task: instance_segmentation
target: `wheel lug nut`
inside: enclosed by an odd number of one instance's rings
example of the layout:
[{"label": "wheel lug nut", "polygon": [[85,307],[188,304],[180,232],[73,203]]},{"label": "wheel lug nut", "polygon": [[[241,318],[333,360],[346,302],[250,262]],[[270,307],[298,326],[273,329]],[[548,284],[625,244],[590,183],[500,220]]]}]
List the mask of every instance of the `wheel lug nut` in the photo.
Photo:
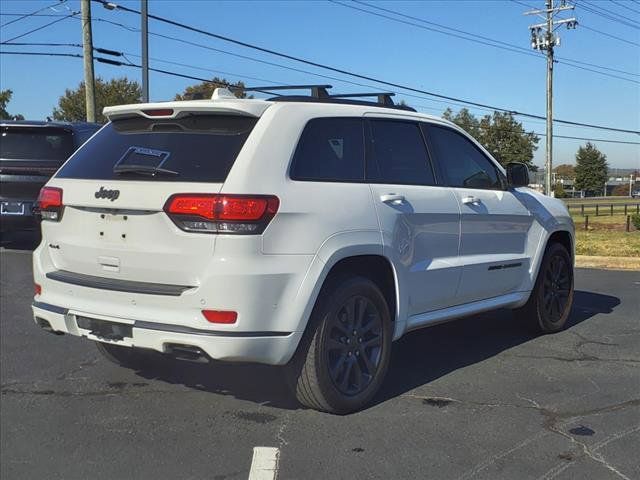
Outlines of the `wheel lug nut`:
[{"label": "wheel lug nut", "polygon": [[358,352],[357,350],[355,354],[357,355],[355,356],[357,356],[361,355],[360,354],[359,350]]},{"label": "wheel lug nut", "polygon": [[352,356],[352,352],[350,350],[347,355],[350,357]]}]

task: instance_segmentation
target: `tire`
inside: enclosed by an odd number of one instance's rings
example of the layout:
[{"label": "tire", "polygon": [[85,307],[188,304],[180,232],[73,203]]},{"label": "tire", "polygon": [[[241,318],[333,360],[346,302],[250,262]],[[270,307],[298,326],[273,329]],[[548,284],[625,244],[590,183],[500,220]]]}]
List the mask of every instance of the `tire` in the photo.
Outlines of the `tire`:
[{"label": "tire", "polygon": [[376,284],[368,278],[353,276],[342,276],[331,280],[324,286],[316,303],[306,332],[295,356],[288,366],[289,382],[298,401],[309,408],[334,414],[346,414],[361,409],[370,401],[382,384],[390,361],[392,334],[392,326],[389,308],[382,293]]},{"label": "tire", "polygon": [[115,364],[126,368],[139,369],[149,366],[153,361],[155,352],[132,347],[128,347],[106,343],[96,341],[95,343],[98,351],[108,360]]},{"label": "tire", "polygon": [[574,291],[574,276],[572,259],[564,246],[559,243],[552,243],[546,249],[535,284],[529,299],[525,305],[515,311],[520,315],[524,316],[529,323],[531,327],[542,333],[554,333],[564,329],[572,307]]}]

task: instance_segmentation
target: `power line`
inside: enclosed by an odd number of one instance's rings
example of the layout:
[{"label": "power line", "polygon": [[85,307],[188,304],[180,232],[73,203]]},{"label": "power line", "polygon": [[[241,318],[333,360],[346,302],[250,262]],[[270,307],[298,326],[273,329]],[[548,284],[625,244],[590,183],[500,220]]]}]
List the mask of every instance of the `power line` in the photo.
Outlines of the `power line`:
[{"label": "power line", "polygon": [[[298,68],[280,64],[249,56],[231,52],[181,38],[149,31],[149,34],[158,37],[201,48],[223,54],[291,71],[334,81],[345,84],[375,89],[380,87],[364,83],[356,82],[342,78],[336,77]],[[452,101],[439,100],[421,95],[417,95],[404,92],[395,91],[394,93],[400,94],[407,97],[427,100],[432,102],[461,107],[466,107],[466,104]],[[139,32],[139,29],[116,22],[105,19],[94,17],[93,20],[108,23],[122,28],[130,32]],[[494,109],[486,107],[470,107],[474,109],[493,112]],[[573,128],[582,128],[579,126],[573,126]]]},{"label": "power line", "polygon": [[[51,8],[59,4],[63,4],[66,0],[62,0],[57,2],[56,2],[51,5],[41,8],[31,13],[23,14],[18,14],[18,18],[15,19],[7,22],[1,25],[0,24],[0,28],[2,28],[19,21],[25,18],[33,16],[36,16],[38,13]],[[11,14],[6,14],[9,15]]]},{"label": "power line", "polygon": [[633,21],[630,21],[626,16],[622,15],[615,11],[613,11],[607,8],[602,7],[601,4],[596,5],[589,1],[583,0],[579,0],[583,3],[585,3],[595,9],[613,17],[626,22],[633,23]]},{"label": "power line", "polygon": [[[447,35],[484,45],[538,58],[544,58],[520,46],[474,33],[461,30],[400,12],[357,0],[352,0],[349,4],[333,0],[328,0],[329,2],[358,11],[396,22]],[[585,65],[609,71],[640,77],[640,74],[625,71],[605,66],[568,58],[556,57],[558,63],[572,67],[635,83],[640,83],[633,80],[615,75],[611,75],[598,71],[581,67],[579,65]],[[469,36],[470,38],[457,34],[439,30],[403,20],[369,10],[364,9],[353,5],[353,2],[362,5],[381,11],[427,24]]]},{"label": "power line", "polygon": [[[547,119],[544,116],[522,112],[463,99],[419,89],[404,85],[379,79],[323,64],[280,52],[267,48],[245,42],[187,25],[179,22],[155,15],[150,14],[149,17],[158,21],[204,35],[265,53],[330,71],[397,88],[448,100],[450,100],[480,107],[496,110],[530,118]],[[618,132],[640,134],[640,131],[636,130],[625,129],[558,119],[553,119],[554,122],[562,123]],[[132,13],[141,14],[137,10],[119,5],[116,5],[117,9]],[[92,0],[105,5],[109,3],[104,0]]]},{"label": "power line", "polygon": [[72,12],[72,13],[61,17],[48,23],[17,36],[0,43],[1,46],[7,43],[23,37],[30,34],[43,29],[61,21],[76,15],[80,12]]},{"label": "power line", "polygon": [[[28,14],[22,13],[8,13],[0,12],[0,16],[10,16],[23,17],[27,16],[36,17],[62,17],[65,15],[63,14],[32,14],[26,13]],[[7,24],[3,25],[2,26],[2,27],[6,25]],[[48,7],[46,8],[50,8],[52,7]]]},{"label": "power line", "polygon": [[69,53],[47,52],[22,52],[4,51],[0,51],[0,55],[17,55],[40,56],[66,57],[82,58],[82,55],[78,54]]},{"label": "power line", "polygon": [[627,6],[622,2],[621,2],[614,0],[609,0],[613,3],[621,7],[633,12],[637,14],[640,14],[640,10],[637,10]]},{"label": "power line", "polygon": [[593,28],[586,25],[582,22],[580,22],[580,26],[581,28],[589,30],[599,34],[605,36],[618,40],[622,42],[636,46],[640,46],[640,43],[634,42],[630,40],[626,39],[607,33]]},{"label": "power line", "polygon": [[[42,56],[84,58],[79,54],[48,52],[12,52],[0,51],[0,55],[17,55]],[[99,57],[95,57],[95,61],[115,66],[123,66],[137,68],[142,68],[141,65],[136,64],[127,59],[127,55],[138,56],[130,53],[119,52],[126,60],[125,62]],[[210,79],[184,74],[178,72],[150,67],[150,71],[161,73],[166,75],[209,83],[213,83]],[[557,138],[610,143],[636,145],[640,145],[640,142],[635,142],[582,137],[559,135],[553,135]],[[545,136],[545,134],[532,131],[510,129],[493,127],[500,131],[515,132],[519,133],[532,134],[540,136]],[[431,109],[433,108],[420,105],[414,105],[419,108]],[[221,82],[218,84],[229,86],[233,86],[232,84]],[[273,82],[272,80],[268,80],[256,78],[255,80]],[[491,128],[479,124],[478,128]],[[182,65],[192,68],[198,68],[184,64]],[[179,65],[177,62],[165,62],[168,63],[175,63]]]},{"label": "power line", "polygon": [[594,5],[590,3],[582,1],[578,4],[576,0],[575,4],[586,11],[590,13],[601,17],[610,21],[619,23],[628,27],[636,29],[640,29],[639,26],[608,14],[609,13],[604,12]]},{"label": "power line", "polygon": [[44,43],[24,42],[12,42],[8,43],[3,41],[2,45],[11,46],[39,46],[62,47],[78,47],[82,48],[82,44],[66,43],[50,43],[42,42]]}]

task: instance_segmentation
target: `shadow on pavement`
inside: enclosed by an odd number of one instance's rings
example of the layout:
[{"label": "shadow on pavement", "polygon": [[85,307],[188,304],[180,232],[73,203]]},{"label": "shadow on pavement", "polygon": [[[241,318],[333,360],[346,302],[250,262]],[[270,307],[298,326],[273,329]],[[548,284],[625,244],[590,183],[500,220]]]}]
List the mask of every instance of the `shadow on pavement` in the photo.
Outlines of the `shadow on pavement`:
[{"label": "shadow on pavement", "polygon": [[[537,337],[511,311],[501,310],[467,318],[417,331],[407,335],[394,344],[391,365],[384,384],[373,403],[377,404],[405,393],[465,366],[477,363]],[[142,377],[185,386],[202,391],[232,396],[236,398],[283,409],[292,410],[301,408],[287,389],[283,368],[258,365],[206,364],[194,364],[175,360],[163,359],[151,367],[136,373]],[[609,314],[621,302],[617,297],[576,290],[573,309],[568,324],[570,328],[598,314]]]},{"label": "shadow on pavement", "polygon": [[[373,402],[378,403],[405,393],[463,367],[482,361],[539,336],[539,335],[511,310],[499,310],[420,330],[412,333],[395,343],[390,367],[384,386]],[[621,302],[618,297],[583,291],[575,291],[572,311],[566,327],[571,328],[598,314],[609,314]]]}]

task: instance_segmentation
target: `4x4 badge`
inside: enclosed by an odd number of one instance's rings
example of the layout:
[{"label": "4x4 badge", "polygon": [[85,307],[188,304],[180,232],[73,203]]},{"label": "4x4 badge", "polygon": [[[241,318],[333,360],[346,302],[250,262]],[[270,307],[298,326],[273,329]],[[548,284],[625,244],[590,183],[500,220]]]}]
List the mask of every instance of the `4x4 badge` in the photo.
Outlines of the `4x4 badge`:
[{"label": "4x4 badge", "polygon": [[111,200],[112,201],[116,200],[119,196],[120,192],[119,190],[110,190],[106,189],[102,186],[96,193],[95,191],[95,198],[107,198]]}]

